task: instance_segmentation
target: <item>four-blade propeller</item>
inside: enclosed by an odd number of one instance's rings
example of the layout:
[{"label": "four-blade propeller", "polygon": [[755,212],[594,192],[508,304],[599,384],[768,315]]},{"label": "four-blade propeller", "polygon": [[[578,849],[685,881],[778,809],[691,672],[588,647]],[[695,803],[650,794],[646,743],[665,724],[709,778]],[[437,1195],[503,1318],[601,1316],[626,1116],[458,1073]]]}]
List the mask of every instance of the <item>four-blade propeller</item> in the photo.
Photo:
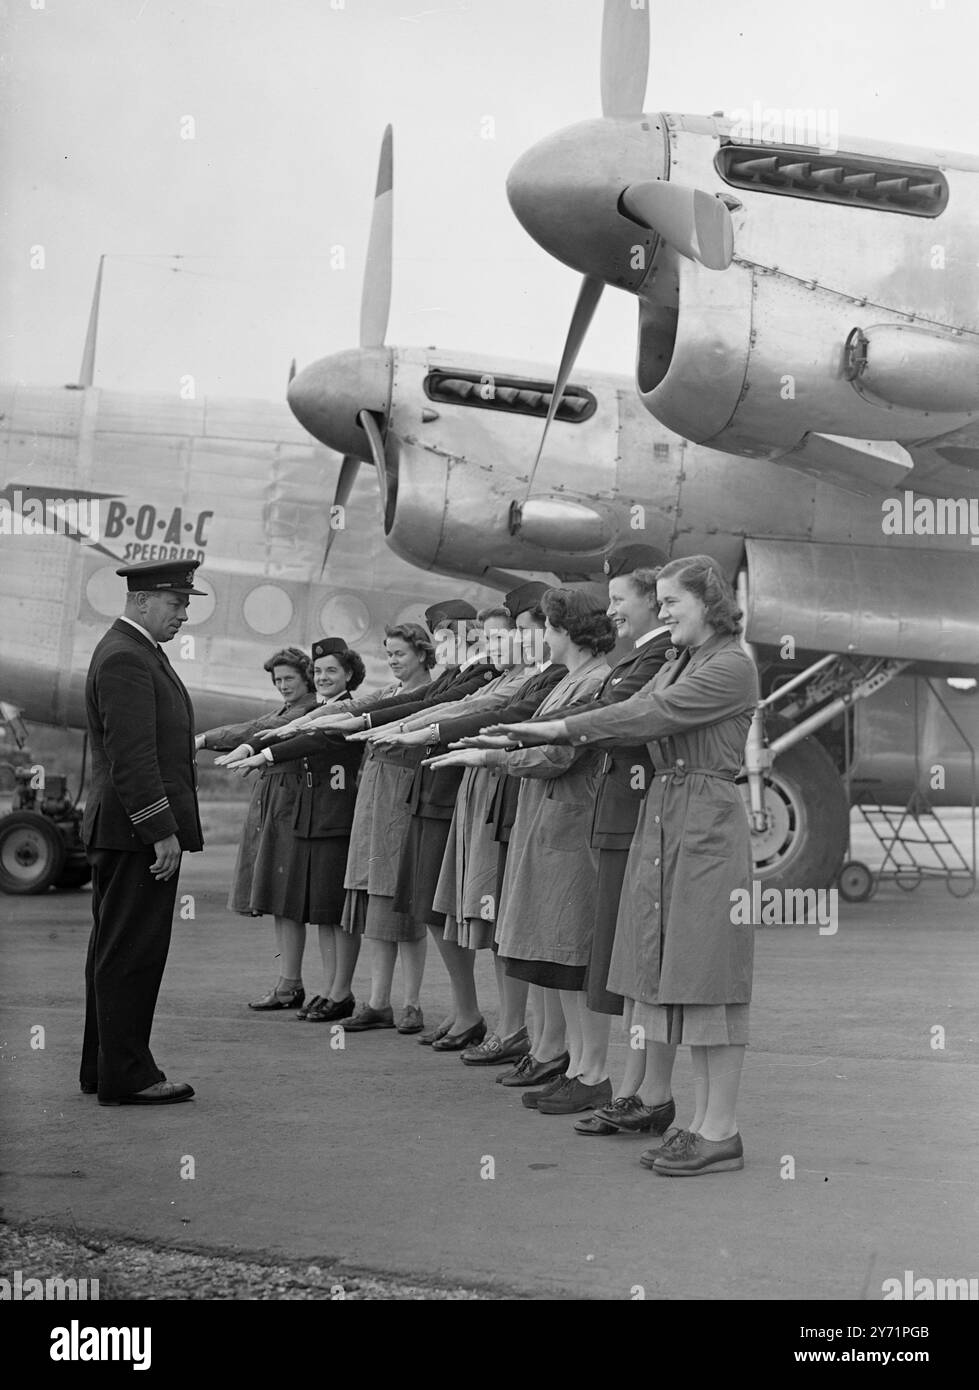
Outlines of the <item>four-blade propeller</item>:
[{"label": "four-blade propeller", "polygon": [[[727,269],[733,256],[733,227],[728,207],[711,193],[663,180],[630,184],[620,197],[621,212],[656,235],[678,253],[712,270]],[[646,4],[634,8],[631,0],[605,0],[601,52],[601,89],[603,117],[612,118],[636,117],[643,111],[649,56],[649,19]],[[548,434],[581,345],[604,288],[604,281],[588,274],[583,279],[562,354],[554,392],[527,487],[529,497]]]}]

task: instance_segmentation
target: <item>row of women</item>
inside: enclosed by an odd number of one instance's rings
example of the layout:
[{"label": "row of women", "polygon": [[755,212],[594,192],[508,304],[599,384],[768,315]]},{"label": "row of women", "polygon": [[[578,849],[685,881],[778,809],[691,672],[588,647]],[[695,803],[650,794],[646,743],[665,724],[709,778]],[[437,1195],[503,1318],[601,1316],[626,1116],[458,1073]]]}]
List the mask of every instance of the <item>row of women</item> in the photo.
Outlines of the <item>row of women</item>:
[{"label": "row of women", "polygon": [[[227,767],[262,770],[242,840],[230,905],[240,912],[274,914],[282,975],[255,1010],[295,1009],[303,1022],[340,1021],[347,1033],[393,1028],[474,1068],[495,1068],[502,1086],[521,1089],[523,1106],[544,1115],[575,1114],[580,1135],[651,1134],[662,1138],[639,1161],[662,1176],[698,1175],[744,1167],[736,1110],[751,996],[753,928],[733,919],[731,906],[751,884],[750,828],[736,781],[758,692],[757,671],[740,638],[741,613],[724,574],[709,556],[692,556],[655,569],[644,546],[628,546],[609,557],[607,602],[590,587],[523,585],[480,614],[456,599],[429,608],[426,629],[410,622],[388,629],[384,645],[395,683],[372,696],[355,698],[364,665],[338,638],[314,644],[311,681],[300,652],[277,652],[267,665],[285,703],[273,716],[198,736],[199,745],[224,751]],[[452,1008],[438,1026],[425,1032],[420,997],[428,934],[433,935],[452,984]],[[496,1027],[489,1032],[477,1000],[473,966],[484,949],[493,952],[499,1006]],[[693,1094],[689,1124],[677,1125],[671,1077],[679,1044],[691,1047]],[[307,923],[317,924],[324,972],[322,992],[307,1000],[300,973]],[[455,625],[469,643],[461,658],[432,675],[441,628]],[[622,1016],[626,1031],[625,1065],[613,1088],[608,1062],[612,1019]],[[370,940],[370,997],[358,1007],[351,984],[363,937]],[[404,981],[403,1009],[395,1019],[390,992],[399,955]],[[607,657],[619,639],[632,641],[629,653],[610,668]]]}]

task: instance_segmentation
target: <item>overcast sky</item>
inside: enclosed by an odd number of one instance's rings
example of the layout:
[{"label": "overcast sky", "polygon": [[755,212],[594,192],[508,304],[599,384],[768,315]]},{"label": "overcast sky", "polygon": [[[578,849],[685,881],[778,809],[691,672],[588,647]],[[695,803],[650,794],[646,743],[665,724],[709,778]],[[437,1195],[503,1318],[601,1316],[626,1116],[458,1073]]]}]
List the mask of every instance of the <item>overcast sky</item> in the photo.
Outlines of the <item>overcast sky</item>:
[{"label": "overcast sky", "polygon": [[[108,252],[96,384],[118,389],[171,391],[190,372],[200,393],[282,399],[290,357],[303,363],[357,342],[361,280],[380,136],[388,120],[395,129],[394,289],[388,343],[436,344],[556,363],[576,290],[576,276],[535,247],[509,212],[505,176],[520,153],[549,131],[597,114],[601,0],[81,0],[1,0],[3,77],[0,141],[4,195],[0,273],[0,378],[46,385],[76,380],[98,255]],[[646,109],[698,112],[767,106],[824,108],[837,114],[842,133],[979,153],[975,99],[979,25],[978,0],[749,0],[651,0],[653,39]],[[606,294],[580,358],[584,365],[631,372],[635,306],[626,294]],[[330,269],[330,247],[346,249],[346,269]],[[29,268],[34,246],[44,247],[45,269]]]}]

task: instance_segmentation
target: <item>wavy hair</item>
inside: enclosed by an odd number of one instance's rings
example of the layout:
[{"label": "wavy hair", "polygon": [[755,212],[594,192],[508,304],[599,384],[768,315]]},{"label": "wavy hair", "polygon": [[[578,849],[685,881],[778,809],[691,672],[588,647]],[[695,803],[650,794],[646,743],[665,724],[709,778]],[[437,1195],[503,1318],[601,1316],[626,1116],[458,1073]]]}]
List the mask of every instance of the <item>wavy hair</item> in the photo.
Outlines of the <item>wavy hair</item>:
[{"label": "wavy hair", "polygon": [[590,650],[594,657],[609,652],[614,647],[616,639],[615,630],[605,610],[605,605],[589,595],[574,589],[559,587],[548,590],[541,598],[540,604],[547,619],[553,627],[566,631],[573,645]]},{"label": "wavy hair", "polygon": [[413,622],[405,622],[385,628],[385,638],[397,638],[406,642],[419,658],[426,670],[430,670],[436,663],[435,648],[430,634],[421,624]]},{"label": "wavy hair", "polygon": [[277,650],[264,664],[263,669],[270,674],[273,684],[275,679],[274,670],[276,666],[286,666],[294,670],[303,677],[308,691],[313,691],[315,687],[313,679],[312,661],[307,653],[296,647],[290,647]]},{"label": "wavy hair", "polygon": [[366,673],[365,663],[358,652],[348,648],[347,650],[333,654],[347,677],[346,686],[348,691],[356,690],[364,681]]},{"label": "wavy hair", "polygon": [[656,599],[656,583],[662,571],[660,567],[639,567],[634,570],[619,577],[630,583],[639,597]]},{"label": "wavy hair", "polygon": [[743,615],[730,584],[717,562],[707,555],[696,555],[668,562],[659,572],[659,579],[676,579],[679,584],[704,604],[706,620],[716,634],[736,636],[740,634]]}]

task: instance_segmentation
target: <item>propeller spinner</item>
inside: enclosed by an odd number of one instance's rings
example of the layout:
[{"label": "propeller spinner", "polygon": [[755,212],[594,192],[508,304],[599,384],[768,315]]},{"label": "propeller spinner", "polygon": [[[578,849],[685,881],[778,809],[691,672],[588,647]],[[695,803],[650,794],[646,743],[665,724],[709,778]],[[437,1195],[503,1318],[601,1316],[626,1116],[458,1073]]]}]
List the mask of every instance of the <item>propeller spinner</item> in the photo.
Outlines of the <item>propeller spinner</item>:
[{"label": "propeller spinner", "polygon": [[[647,275],[658,242],[714,271],[728,268],[733,255],[733,231],[729,208],[710,193],[670,182],[662,128],[642,116],[649,57],[649,20],[646,5],[635,8],[630,0],[605,0],[601,54],[602,119],[584,122],[543,141],[520,158],[508,177],[507,192],[513,211],[530,235],[551,254],[585,274],[568,332],[541,441],[526,489],[529,498],[547,435],[606,282],[636,291]],[[648,233],[644,243],[636,227]]]}]

